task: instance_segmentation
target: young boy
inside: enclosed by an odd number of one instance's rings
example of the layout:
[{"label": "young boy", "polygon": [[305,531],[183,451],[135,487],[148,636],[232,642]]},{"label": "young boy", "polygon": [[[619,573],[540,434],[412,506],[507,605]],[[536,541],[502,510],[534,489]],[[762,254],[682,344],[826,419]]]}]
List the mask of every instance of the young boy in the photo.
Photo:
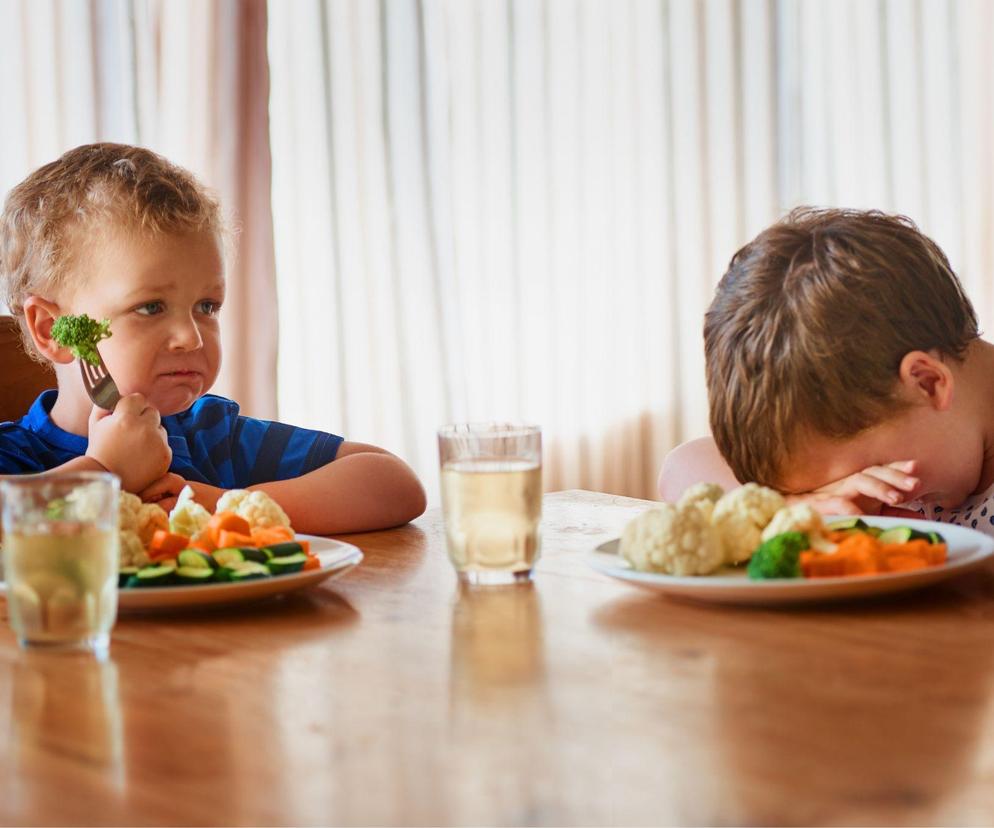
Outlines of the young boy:
[{"label": "young boy", "polygon": [[704,331],[712,440],[693,441],[674,450],[666,459],[660,478],[660,495],[671,501],[690,483],[709,479],[727,485],[753,480],[810,501],[826,512],[890,512],[900,503],[920,516],[963,524],[994,533],[994,346],[980,339],[976,315],[942,251],[907,219],[875,212],[799,209],[736,252],[705,317]]},{"label": "young boy", "polygon": [[[198,501],[211,510],[226,489],[247,488],[265,490],[284,508],[298,532],[326,534],[385,528],[405,523],[423,512],[426,498],[417,477],[400,459],[374,446],[345,442],[338,436],[240,416],[237,403],[207,393],[217,377],[221,358],[218,314],[225,296],[224,229],[219,204],[188,172],[143,148],[105,143],[79,147],[35,171],[9,193],[0,223],[0,296],[19,321],[28,353],[54,364],[59,389],[43,393],[20,422],[0,424],[0,475],[60,470],[107,470],[120,476],[123,488],[170,508],[183,485],[190,484]],[[110,320],[111,337],[100,344],[100,352],[123,397],[111,413],[92,405],[72,354],[52,340],[53,321],[66,313]]]}]

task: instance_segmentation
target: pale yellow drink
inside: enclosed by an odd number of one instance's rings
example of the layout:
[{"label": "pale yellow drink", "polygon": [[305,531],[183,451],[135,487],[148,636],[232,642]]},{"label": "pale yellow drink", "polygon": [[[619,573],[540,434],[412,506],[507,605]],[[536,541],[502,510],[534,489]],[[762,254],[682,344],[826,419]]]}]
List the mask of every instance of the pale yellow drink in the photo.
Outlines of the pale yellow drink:
[{"label": "pale yellow drink", "polygon": [[476,583],[496,583],[528,577],[539,555],[539,527],[542,497],[541,468],[539,462],[504,457],[494,458],[482,457],[448,461],[441,468],[441,489],[449,554],[457,570]]},{"label": "pale yellow drink", "polygon": [[62,645],[75,643],[83,647],[104,646],[116,618],[118,565],[119,556],[117,531],[84,524],[51,523],[31,532],[7,532],[4,537],[3,552],[10,622],[21,643],[45,645]]}]

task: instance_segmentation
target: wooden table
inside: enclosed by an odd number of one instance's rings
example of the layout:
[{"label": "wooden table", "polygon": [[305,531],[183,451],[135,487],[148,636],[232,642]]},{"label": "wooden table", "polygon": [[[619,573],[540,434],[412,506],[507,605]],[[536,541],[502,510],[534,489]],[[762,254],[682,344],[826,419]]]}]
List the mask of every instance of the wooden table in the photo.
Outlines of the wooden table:
[{"label": "wooden table", "polygon": [[620,530],[647,503],[580,491],[546,496],[544,555],[533,586],[461,592],[444,552],[440,515],[434,511],[402,530],[349,537],[367,553],[363,565],[343,579],[268,605],[198,616],[122,617],[114,632],[111,662],[100,666],[85,658],[20,653],[6,626],[0,638],[0,820],[7,824],[460,824],[993,823],[994,819],[994,722],[990,714],[994,668],[994,575],[987,569],[915,595],[863,604],[794,611],[749,610],[680,603],[614,583],[586,569],[577,556]]}]

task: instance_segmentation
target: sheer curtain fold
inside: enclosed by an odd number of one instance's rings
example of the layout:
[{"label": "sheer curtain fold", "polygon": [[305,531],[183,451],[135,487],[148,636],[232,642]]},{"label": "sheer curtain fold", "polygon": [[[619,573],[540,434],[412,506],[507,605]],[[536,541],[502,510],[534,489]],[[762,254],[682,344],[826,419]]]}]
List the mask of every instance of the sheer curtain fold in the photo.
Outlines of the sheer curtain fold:
[{"label": "sheer curtain fold", "polygon": [[0,0],[0,106],[6,117],[0,141],[0,191],[5,192],[34,169],[79,144],[105,140],[144,145],[188,168],[218,193],[237,230],[239,253],[230,264],[227,308],[222,311],[225,360],[215,391],[238,399],[247,413],[270,418],[276,414],[276,297],[271,212],[265,0]]},{"label": "sheer curtain fold", "polygon": [[[757,31],[772,40],[771,5],[661,3],[656,0],[559,2],[333,1],[270,5],[270,50],[273,81],[274,214],[281,303],[280,404],[285,415],[382,444],[406,456],[434,489],[437,425],[455,419],[523,418],[544,426],[546,488],[584,487],[640,495],[652,494],[659,458],[674,442],[707,429],[699,324],[722,264],[746,232],[775,217],[776,155],[765,140],[773,134],[773,60],[745,60],[741,38]],[[297,157],[303,152],[336,170],[330,198],[318,192],[328,180],[301,174]],[[308,283],[332,305],[301,300],[300,259],[313,263]],[[340,389],[315,408],[314,379],[326,377]],[[746,127],[761,163],[743,163]],[[361,315],[363,300],[377,310],[375,329]],[[312,355],[322,354],[329,373],[314,374]],[[290,331],[290,318],[300,312],[312,322]],[[746,114],[740,92],[748,82],[752,107]],[[305,226],[298,221],[301,204],[314,206]],[[381,252],[377,257],[357,255],[370,244]],[[360,33],[379,29],[378,42]]]}]

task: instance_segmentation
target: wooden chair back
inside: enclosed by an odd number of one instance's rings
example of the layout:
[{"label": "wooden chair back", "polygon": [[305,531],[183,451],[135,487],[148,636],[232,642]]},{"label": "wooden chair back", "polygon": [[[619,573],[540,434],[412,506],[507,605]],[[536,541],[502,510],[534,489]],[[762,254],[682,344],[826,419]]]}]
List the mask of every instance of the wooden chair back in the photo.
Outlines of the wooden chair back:
[{"label": "wooden chair back", "polygon": [[16,420],[25,414],[41,391],[56,387],[56,379],[53,371],[49,365],[37,362],[29,357],[22,347],[19,327],[14,317],[0,314],[0,422]]}]

